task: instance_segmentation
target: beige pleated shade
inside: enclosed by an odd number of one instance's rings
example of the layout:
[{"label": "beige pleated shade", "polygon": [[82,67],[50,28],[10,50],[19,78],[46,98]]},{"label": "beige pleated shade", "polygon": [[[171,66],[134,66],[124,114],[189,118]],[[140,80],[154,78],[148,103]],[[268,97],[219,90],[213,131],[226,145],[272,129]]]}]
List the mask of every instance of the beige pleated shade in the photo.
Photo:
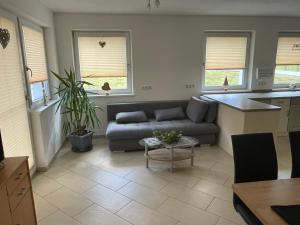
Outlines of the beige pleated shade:
[{"label": "beige pleated shade", "polygon": [[299,37],[279,37],[278,41],[277,54],[276,61],[276,65],[300,65],[300,34]]},{"label": "beige pleated shade", "polygon": [[205,68],[208,70],[213,70],[234,69],[244,69],[246,66],[247,44],[247,37],[207,37],[206,44],[206,59]]},{"label": "beige pleated shade", "polygon": [[[126,41],[126,37],[79,37],[78,40],[79,57],[80,67],[80,72],[82,77],[127,77],[127,66]],[[100,46],[99,42],[105,43],[104,47]]]},{"label": "beige pleated shade", "polygon": [[35,83],[44,81],[48,79],[47,69],[44,40],[43,33],[41,32],[26,26],[22,27],[24,37],[24,41],[26,57],[27,65],[32,71],[32,77],[30,72],[28,72],[29,82],[31,83]]},{"label": "beige pleated shade", "polygon": [[10,41],[7,47],[4,49],[0,46],[0,100],[0,127],[4,150],[5,155],[6,157],[25,156],[29,156],[29,166],[32,167],[34,163],[32,144],[31,140],[26,100],[25,101],[24,91],[22,67],[22,61],[21,63],[19,48],[17,39],[19,38],[16,32],[16,23],[12,20],[0,16],[0,23],[3,28],[8,29],[10,36]]}]

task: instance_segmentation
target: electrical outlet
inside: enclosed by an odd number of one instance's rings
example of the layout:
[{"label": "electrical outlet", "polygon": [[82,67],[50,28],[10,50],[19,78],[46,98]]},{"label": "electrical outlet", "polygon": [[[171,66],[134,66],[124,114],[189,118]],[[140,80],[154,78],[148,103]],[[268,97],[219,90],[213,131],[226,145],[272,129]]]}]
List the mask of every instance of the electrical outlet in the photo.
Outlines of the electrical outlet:
[{"label": "electrical outlet", "polygon": [[150,85],[144,85],[140,88],[143,90],[152,90],[152,86]]},{"label": "electrical outlet", "polygon": [[187,84],[184,86],[188,89],[190,89],[195,88],[195,84]]}]

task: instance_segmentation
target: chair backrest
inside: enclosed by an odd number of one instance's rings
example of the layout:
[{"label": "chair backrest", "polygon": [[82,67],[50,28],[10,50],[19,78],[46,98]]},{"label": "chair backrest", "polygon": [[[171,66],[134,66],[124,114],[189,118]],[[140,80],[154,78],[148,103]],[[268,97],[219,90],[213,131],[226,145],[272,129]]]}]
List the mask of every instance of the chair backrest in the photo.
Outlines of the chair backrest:
[{"label": "chair backrest", "polygon": [[[250,182],[254,181],[271,180],[277,179],[278,175],[278,166],[275,146],[273,137],[272,133],[260,133],[256,134],[251,134],[233,135],[232,137],[233,153],[235,173],[234,178],[234,182],[237,183]],[[234,205],[238,203],[239,199],[234,194]]]},{"label": "chair backrest", "polygon": [[292,161],[292,168],[291,177],[293,178],[300,177],[300,131],[296,131],[294,132],[290,132],[289,135],[291,151]]}]

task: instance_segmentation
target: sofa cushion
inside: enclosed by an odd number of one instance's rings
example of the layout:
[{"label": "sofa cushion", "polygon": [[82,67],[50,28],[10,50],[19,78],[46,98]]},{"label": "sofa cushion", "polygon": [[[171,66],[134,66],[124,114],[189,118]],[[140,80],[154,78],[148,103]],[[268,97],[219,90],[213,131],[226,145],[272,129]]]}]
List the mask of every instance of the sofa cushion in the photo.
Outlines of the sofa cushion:
[{"label": "sofa cushion", "polygon": [[218,110],[218,102],[212,99],[202,96],[199,98],[207,102],[208,104],[208,109],[206,115],[204,119],[205,121],[211,123],[216,121]]},{"label": "sofa cushion", "polygon": [[117,123],[133,123],[144,122],[148,121],[148,119],[145,113],[146,112],[140,111],[137,111],[133,112],[123,112],[117,113],[116,118]]},{"label": "sofa cushion", "polygon": [[163,109],[155,110],[154,112],[156,120],[157,121],[163,121],[178,120],[186,118],[186,117],[182,109],[182,107],[174,107],[176,108]]},{"label": "sofa cushion", "polygon": [[183,135],[197,137],[203,134],[216,134],[220,131],[217,125],[213,123],[195,123],[188,119],[183,120],[163,121],[159,122],[155,120],[149,120],[149,122],[123,124],[116,123],[116,121],[111,121],[108,125],[106,132],[107,139],[113,140],[136,139],[140,139],[153,136],[153,130],[160,130],[164,131],[171,130],[177,130],[182,131]]},{"label": "sofa cushion", "polygon": [[207,102],[200,99],[196,97],[192,97],[189,102],[188,105],[186,112],[187,115],[189,119],[196,123],[201,123],[203,120],[205,116],[208,109],[208,104]]}]

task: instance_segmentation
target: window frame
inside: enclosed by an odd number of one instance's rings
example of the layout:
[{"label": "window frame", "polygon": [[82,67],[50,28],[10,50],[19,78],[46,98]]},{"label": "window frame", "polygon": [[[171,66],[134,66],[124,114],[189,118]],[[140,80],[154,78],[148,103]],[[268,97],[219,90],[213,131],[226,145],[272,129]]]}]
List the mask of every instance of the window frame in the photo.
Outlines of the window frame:
[{"label": "window frame", "polygon": [[[113,89],[110,91],[110,95],[133,95],[133,77],[132,50],[131,31],[107,31],[103,30],[105,31],[73,31],[73,41],[74,55],[75,69],[78,81],[79,80],[81,80],[80,69],[79,51],[78,40],[79,37],[126,37],[126,45],[127,67],[127,89]],[[105,94],[101,92],[103,90],[99,89],[95,90],[89,90],[89,95],[106,96]]]},{"label": "window frame", "polygon": [[206,91],[223,90],[225,90],[224,89],[223,85],[219,86],[206,86],[205,84],[206,70],[206,54],[207,38],[210,37],[247,37],[246,53],[246,57],[245,68],[242,79],[242,85],[238,85],[230,86],[229,85],[228,90],[240,90],[247,89],[248,85],[249,73],[250,67],[249,69],[250,62],[251,50],[252,32],[250,31],[206,31],[204,35],[203,59],[202,66],[202,90]]},{"label": "window frame", "polygon": [[25,84],[27,91],[27,95],[26,97],[30,108],[37,108],[44,105],[44,101],[43,98],[39,99],[35,101],[32,101],[31,85],[29,79],[29,75],[26,69],[27,67],[27,60],[25,44],[24,36],[23,31],[23,26],[25,26],[42,33],[43,37],[45,52],[47,75],[48,86],[46,92],[49,94],[46,97],[47,102],[51,100],[52,99],[52,95],[50,87],[50,78],[49,74],[50,74],[48,62],[47,51],[46,47],[45,34],[43,27],[37,25],[27,20],[18,18],[18,27],[20,39],[20,42],[22,54],[25,79]]},{"label": "window frame", "polygon": [[[295,32],[279,32],[277,38],[276,54],[275,61],[274,75],[273,84],[273,89],[288,89],[290,84],[275,84],[275,78],[277,63],[276,65],[277,58],[277,54],[279,39],[281,37],[300,37],[300,31],[298,32],[297,32],[293,31]],[[300,82],[298,83],[296,83],[296,88],[300,88]],[[300,64],[299,65],[300,67]]]}]

